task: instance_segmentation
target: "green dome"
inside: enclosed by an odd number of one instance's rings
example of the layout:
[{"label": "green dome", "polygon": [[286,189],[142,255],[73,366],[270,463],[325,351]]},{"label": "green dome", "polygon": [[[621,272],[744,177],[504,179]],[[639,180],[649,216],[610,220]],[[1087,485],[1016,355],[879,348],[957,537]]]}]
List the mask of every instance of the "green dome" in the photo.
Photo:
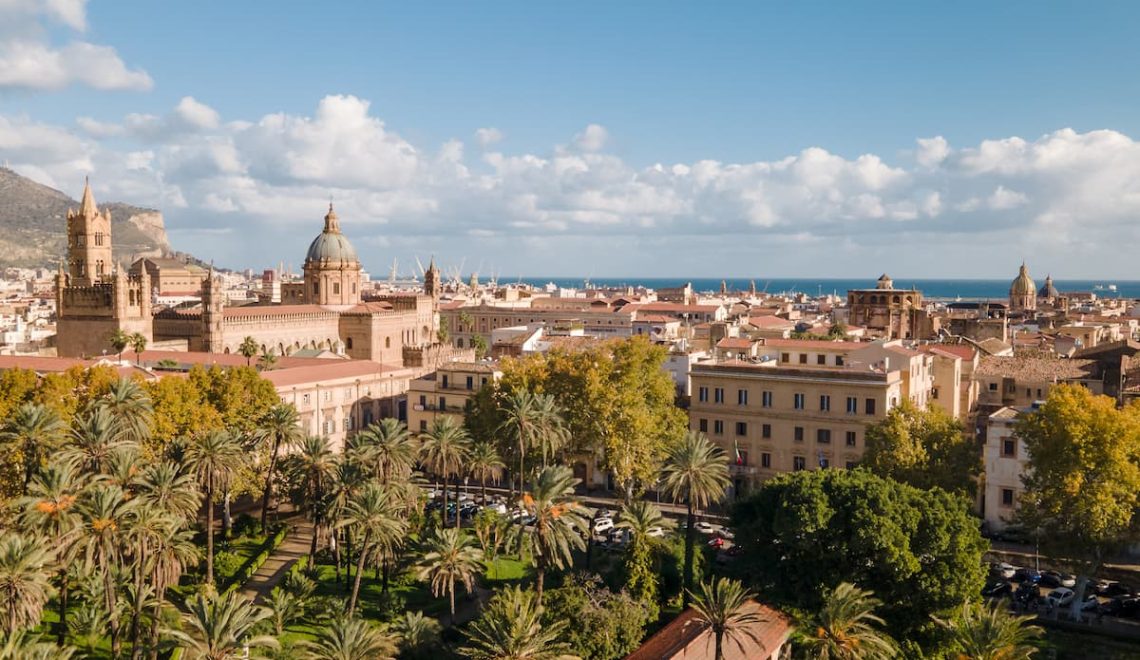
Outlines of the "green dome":
[{"label": "green dome", "polygon": [[306,263],[335,264],[357,264],[358,260],[355,250],[347,238],[340,232],[338,219],[330,203],[329,213],[325,216],[325,229],[312,242],[307,250]]}]

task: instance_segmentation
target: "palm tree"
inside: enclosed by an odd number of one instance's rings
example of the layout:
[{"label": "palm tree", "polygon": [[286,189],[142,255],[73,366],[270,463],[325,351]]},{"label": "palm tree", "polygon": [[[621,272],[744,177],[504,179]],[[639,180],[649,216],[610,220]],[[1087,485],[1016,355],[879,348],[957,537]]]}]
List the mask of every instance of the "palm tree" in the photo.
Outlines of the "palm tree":
[{"label": "palm tree", "polygon": [[654,533],[658,530],[664,530],[672,527],[672,522],[663,516],[659,508],[649,501],[637,500],[631,503],[624,504],[619,515],[618,528],[628,530],[630,537],[625,560],[627,577],[626,588],[635,599],[648,605],[656,611],[658,588],[658,572],[654,564]]},{"label": "palm tree", "polygon": [[406,531],[406,526],[403,520],[399,518],[389,495],[379,484],[369,483],[363,488],[358,497],[348,502],[338,526],[350,528],[360,540],[359,556],[353,586],[347,608],[347,614],[350,618],[354,612],[365,562],[368,557],[377,554],[397,543]]},{"label": "palm tree", "polygon": [[[447,513],[447,490],[448,480],[451,475],[459,473],[470,451],[471,439],[466,429],[452,415],[438,415],[427,432],[421,435],[424,462],[431,471],[443,478],[443,514],[446,519]],[[457,478],[456,483],[456,497],[455,526],[458,530],[460,524],[460,518],[458,506],[459,482]]]},{"label": "palm tree", "polygon": [[861,589],[850,583],[842,583],[826,595],[822,609],[803,629],[803,644],[815,658],[822,660],[885,660],[896,656],[897,649],[891,637],[881,630],[886,623],[873,612],[882,603],[871,592]]},{"label": "palm tree", "polygon": [[1037,650],[1035,641],[1044,634],[1042,628],[1029,624],[1035,617],[1014,615],[999,603],[967,603],[963,605],[960,615],[951,621],[935,620],[950,632],[952,646],[958,653],[957,657],[963,660],[1027,660],[1035,655]]},{"label": "palm tree", "polygon": [[[260,422],[256,436],[271,443],[270,457],[262,499],[260,522],[263,531],[267,529],[267,517],[272,494],[273,481],[276,475],[279,455],[282,448],[290,448],[303,437],[296,408],[290,404],[282,403],[271,408]],[[246,346],[244,341],[242,345],[243,354]]]},{"label": "palm tree", "polygon": [[134,517],[126,531],[125,540],[130,551],[130,560],[125,569],[133,573],[132,593],[134,597],[131,609],[130,636],[132,647],[132,658],[137,658],[140,651],[141,620],[144,608],[149,605],[152,612],[161,606],[161,596],[148,581],[151,576],[152,552],[165,544],[174,536],[185,520],[154,507],[142,505],[136,506]]},{"label": "palm tree", "polygon": [[565,427],[565,423],[553,398],[549,395],[536,395],[527,390],[518,390],[507,395],[502,405],[503,420],[498,430],[517,448],[519,464],[518,481],[520,493],[525,479],[525,463],[527,449],[539,447],[543,454],[543,466],[546,466],[548,455],[562,445],[567,437]]},{"label": "palm tree", "polygon": [[229,660],[243,657],[243,648],[275,648],[279,645],[276,638],[252,634],[256,624],[269,617],[269,612],[263,608],[255,606],[235,591],[227,595],[210,598],[200,594],[187,602],[188,610],[183,616],[184,627],[190,631],[166,629],[164,633],[184,649],[184,656],[189,660]]},{"label": "palm tree", "polygon": [[115,569],[120,565],[123,552],[125,530],[130,526],[138,502],[128,498],[121,487],[112,484],[98,483],[84,491],[79,507],[82,521],[82,534],[80,541],[87,563],[95,567],[102,582],[102,594],[110,628],[112,655],[117,657],[121,647],[120,631],[115,580]]},{"label": "palm tree", "polygon": [[279,357],[276,352],[270,349],[263,349],[258,359],[260,370],[265,371],[273,370],[279,361]]},{"label": "palm tree", "polygon": [[372,424],[354,438],[363,453],[364,460],[375,469],[376,476],[384,484],[388,483],[391,475],[406,474],[415,466],[419,450],[417,440],[400,420],[393,418],[385,418],[377,424]]},{"label": "palm tree", "polygon": [[467,630],[468,646],[461,648],[460,653],[475,660],[554,660],[566,656],[570,650],[569,645],[559,640],[568,622],[560,621],[543,626],[542,621],[543,609],[537,593],[515,586],[500,591],[492,600],[479,619],[472,623]]},{"label": "palm tree", "polygon": [[715,660],[723,660],[723,642],[726,637],[744,651],[744,638],[750,639],[757,644],[761,643],[754,627],[766,621],[748,603],[755,596],[738,581],[725,578],[716,578],[714,582],[702,583],[699,593],[694,595],[693,606],[697,614],[695,621],[710,627],[715,638]]},{"label": "palm tree", "polygon": [[7,635],[11,635],[18,630],[35,626],[40,622],[44,606],[54,592],[46,571],[54,559],[44,540],[8,531],[0,539],[0,624]]},{"label": "palm tree", "polygon": [[45,457],[57,448],[66,428],[55,411],[43,405],[32,403],[24,403],[17,408],[0,432],[0,440],[6,445],[9,452],[19,454],[23,464],[23,481],[21,493],[26,495],[33,476],[43,463]]},{"label": "palm tree", "polygon": [[157,463],[150,463],[145,465],[135,478],[132,486],[140,504],[155,508],[187,521],[192,521],[201,506],[201,494],[198,487],[197,476],[189,472],[182,472],[177,464],[168,461]]},{"label": "palm tree", "polygon": [[438,530],[427,542],[424,555],[416,567],[418,579],[429,581],[433,595],[437,597],[448,594],[451,625],[455,625],[455,590],[456,582],[461,582],[469,593],[474,588],[474,579],[482,567],[482,552],[473,539],[466,535],[459,529],[446,528]]},{"label": "palm tree", "polygon": [[690,604],[693,576],[693,562],[695,538],[695,509],[706,507],[710,502],[720,500],[729,484],[728,465],[724,452],[710,442],[703,433],[688,430],[679,443],[670,448],[662,472],[662,485],[666,493],[676,501],[684,500],[687,506],[685,548],[683,604],[686,608]]},{"label": "palm tree", "polygon": [[347,618],[340,618],[318,630],[314,642],[301,642],[302,656],[305,660],[381,660],[394,658],[397,652],[397,640],[393,636],[382,632],[363,620]]},{"label": "palm tree", "polygon": [[506,466],[492,442],[482,441],[473,444],[467,462],[468,472],[480,480],[481,495],[483,504],[487,505],[486,483],[488,479],[499,480]]},{"label": "palm tree", "polygon": [[86,474],[104,474],[108,472],[112,455],[115,449],[129,443],[121,439],[112,413],[104,407],[97,406],[92,409],[77,416],[73,422],[68,442],[62,452],[65,458],[75,460],[79,469]]},{"label": "palm tree", "polygon": [[545,574],[548,568],[560,568],[572,562],[573,549],[584,549],[583,533],[587,532],[588,523],[579,502],[573,498],[574,488],[580,481],[574,477],[571,469],[561,465],[555,465],[544,469],[538,474],[531,491],[523,495],[523,506],[535,519],[530,532],[523,532],[519,540],[528,547],[536,567],[536,594],[540,605],[542,600]]},{"label": "palm tree", "polygon": [[328,483],[334,471],[334,457],[326,438],[319,436],[306,436],[298,446],[297,451],[289,457],[291,465],[290,470],[299,482],[303,506],[314,524],[314,528],[309,557],[316,557],[319,534],[324,518]]},{"label": "palm tree", "polygon": [[117,439],[133,443],[143,443],[150,437],[154,412],[153,403],[148,394],[136,381],[129,379],[120,379],[112,383],[107,393],[98,400],[97,405],[109,412],[113,421],[112,426]]},{"label": "palm tree", "polygon": [[120,328],[112,332],[109,338],[109,342],[112,348],[117,352],[119,362],[122,362],[122,355],[124,351],[131,343],[131,336]]},{"label": "palm tree", "polygon": [[279,586],[273,588],[268,596],[264,601],[265,606],[271,613],[270,618],[272,622],[275,634],[280,638],[283,634],[286,626],[299,618],[304,610],[304,603],[297,595]]},{"label": "palm tree", "polygon": [[214,584],[213,562],[214,558],[214,531],[213,527],[214,513],[214,499],[217,494],[228,490],[235,475],[246,458],[241,444],[235,435],[225,431],[216,430],[194,435],[185,451],[185,460],[190,470],[195,476],[204,493],[204,505],[206,512],[207,554],[207,568],[206,581],[210,586]]},{"label": "palm tree", "polygon": [[569,442],[570,434],[562,410],[552,394],[537,394],[535,400],[537,417],[539,421],[539,433],[536,439],[537,448],[541,452],[543,469]]},{"label": "palm tree", "polygon": [[21,630],[0,638],[0,660],[70,660],[75,654],[75,648],[70,646],[58,645],[42,642],[37,634],[30,631]]},{"label": "palm tree", "polygon": [[57,548],[55,556],[58,585],[58,612],[60,620],[58,632],[58,644],[63,645],[67,630],[67,613],[69,602],[69,568],[77,553],[77,547],[74,542],[81,532],[82,520],[76,506],[79,495],[86,484],[86,479],[76,472],[74,462],[58,460],[49,464],[34,477],[29,487],[29,494],[22,501],[20,522],[24,530],[30,530],[47,538],[52,547]]},{"label": "palm tree", "polygon": [[247,362],[247,367],[251,365],[252,358],[258,355],[259,350],[259,346],[256,340],[251,336],[246,336],[243,340],[238,349],[239,354],[246,358]]},{"label": "palm tree", "polygon": [[422,611],[414,612],[410,610],[406,610],[403,616],[397,619],[393,624],[393,628],[400,638],[401,656],[414,660],[430,657],[436,652],[440,642],[441,626],[436,619],[425,616]]},{"label": "palm tree", "polygon": [[141,352],[146,348],[148,341],[146,337],[141,333],[136,332],[130,336],[130,345],[136,354],[136,364],[141,366]]}]

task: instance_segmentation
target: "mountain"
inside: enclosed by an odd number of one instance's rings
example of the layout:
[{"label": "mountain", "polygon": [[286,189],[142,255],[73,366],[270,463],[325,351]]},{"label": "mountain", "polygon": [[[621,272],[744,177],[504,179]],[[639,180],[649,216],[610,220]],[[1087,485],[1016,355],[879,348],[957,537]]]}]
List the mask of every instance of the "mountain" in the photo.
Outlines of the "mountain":
[{"label": "mountain", "polygon": [[[0,267],[55,267],[66,255],[66,214],[69,209],[78,209],[81,203],[64,193],[35,182],[7,168],[0,167]],[[118,202],[98,203],[99,210],[109,209],[112,217],[113,258],[127,266],[137,258],[172,255],[172,250],[166,232],[161,212]]]}]

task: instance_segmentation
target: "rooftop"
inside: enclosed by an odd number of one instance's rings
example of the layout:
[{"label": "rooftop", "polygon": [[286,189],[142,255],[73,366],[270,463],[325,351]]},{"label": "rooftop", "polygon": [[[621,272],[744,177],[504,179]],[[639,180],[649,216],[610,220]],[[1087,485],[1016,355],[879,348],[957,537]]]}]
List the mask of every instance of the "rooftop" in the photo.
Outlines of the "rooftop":
[{"label": "rooftop", "polygon": [[[690,608],[680,614],[647,640],[625,660],[668,660],[682,657],[688,660],[702,660],[713,658],[715,650],[709,626],[700,622],[697,612]],[[780,612],[753,600],[746,605],[747,609],[758,614],[761,622],[749,625],[750,635],[739,635],[740,643],[726,638],[723,645],[724,660],[736,660],[769,658],[786,640],[793,628],[791,621]]]},{"label": "rooftop", "polygon": [[1094,360],[1015,356],[1011,357],[983,356],[976,372],[976,376],[1010,378],[1028,381],[1053,381],[1097,378],[1098,373],[1098,363]]}]

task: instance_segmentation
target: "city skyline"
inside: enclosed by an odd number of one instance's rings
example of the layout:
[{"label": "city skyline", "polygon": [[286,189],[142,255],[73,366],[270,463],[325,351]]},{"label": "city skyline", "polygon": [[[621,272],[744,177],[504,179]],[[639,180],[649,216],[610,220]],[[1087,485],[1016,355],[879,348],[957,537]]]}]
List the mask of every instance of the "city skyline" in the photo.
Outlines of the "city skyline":
[{"label": "city skyline", "polygon": [[1126,39],[1111,39],[1137,10],[1125,5],[1100,5],[1095,13],[1064,7],[1030,16],[1026,5],[956,7],[953,16],[903,6],[871,16],[834,6],[830,12],[741,6],[702,16],[695,7],[673,7],[667,15],[646,4],[578,9],[449,6],[442,10],[342,5],[322,15],[312,6],[277,13],[258,3],[223,9],[57,1],[6,3],[0,44],[0,158],[22,174],[77,196],[88,173],[98,198],[161,208],[175,247],[233,268],[299,263],[331,196],[366,267],[380,277],[396,258],[408,274],[416,256],[506,277],[745,277],[757,272],[789,277],[871,277],[884,270],[901,277],[1007,278],[1023,257],[1039,272],[1069,279],[1128,280],[1128,247],[1137,237],[1139,153],[1130,63],[1140,51]]}]

